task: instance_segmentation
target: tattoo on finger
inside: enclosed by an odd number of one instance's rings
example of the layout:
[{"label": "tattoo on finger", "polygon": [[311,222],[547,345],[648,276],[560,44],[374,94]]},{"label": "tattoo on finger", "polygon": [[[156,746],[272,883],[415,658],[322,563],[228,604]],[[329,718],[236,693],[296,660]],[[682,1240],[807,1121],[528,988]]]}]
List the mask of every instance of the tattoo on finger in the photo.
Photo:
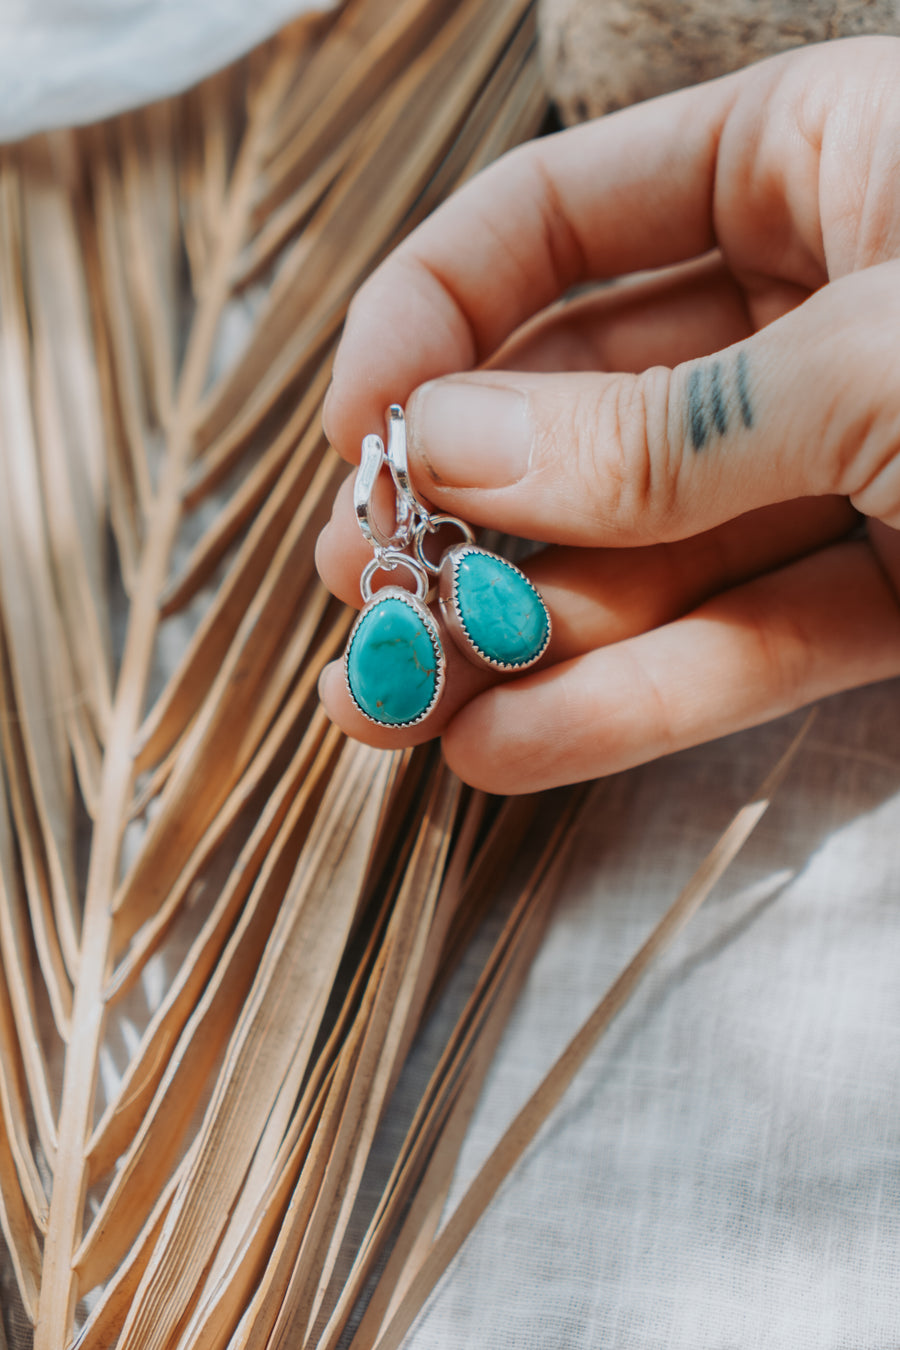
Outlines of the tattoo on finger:
[{"label": "tattoo on finger", "polygon": [[748,429],[754,425],[754,407],[746,351],[741,347],[734,361],[719,357],[695,364],[688,377],[686,415],[690,440],[695,451],[703,450],[714,436],[723,437],[738,422]]}]

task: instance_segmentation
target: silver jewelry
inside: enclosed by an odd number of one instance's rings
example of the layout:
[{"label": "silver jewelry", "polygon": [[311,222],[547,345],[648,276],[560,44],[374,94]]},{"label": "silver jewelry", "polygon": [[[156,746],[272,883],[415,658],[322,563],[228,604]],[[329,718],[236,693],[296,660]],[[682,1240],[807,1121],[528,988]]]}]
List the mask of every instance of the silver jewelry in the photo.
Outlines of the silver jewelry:
[{"label": "silver jewelry", "polygon": [[[440,608],[447,629],[456,646],[475,665],[507,673],[517,673],[532,667],[546,652],[551,636],[551,618],[541,596],[522,571],[509,561],[477,545],[471,527],[459,518],[448,514],[432,514],[414,492],[408,474],[406,438],[402,408],[393,404],[388,411],[389,432],[387,458],[397,491],[398,511],[403,510],[405,521],[413,520],[412,540],[418,560],[427,571],[438,578]],[[463,541],[447,549],[437,564],[430,561],[425,551],[426,536],[448,526],[461,530]]]},{"label": "silver jewelry", "polygon": [[[410,541],[413,518],[407,506],[398,500],[394,534],[387,537],[372,518],[371,499],[385,456],[382,440],[375,435],[365,437],[361,462],[354,486],[355,511],[363,534],[375,552],[362,574],[360,586],[364,607],[352,628],[343,660],[346,687],[354,704],[367,719],[381,726],[401,728],[415,726],[429,716],[442,695],[445,677],[445,661],[438,626],[425,602],[430,586],[429,573],[417,558],[403,551]],[[390,584],[374,593],[373,582],[378,571],[390,572],[404,566],[415,579],[415,593]]]},{"label": "silver jewelry", "polygon": [[[437,706],[445,684],[445,659],[438,626],[427,604],[431,577],[437,578],[440,611],[453,642],[471,663],[507,674],[529,669],[547,650],[551,629],[550,615],[537,589],[513,563],[477,545],[472,527],[456,516],[431,512],[412,487],[408,469],[405,419],[401,406],[394,404],[387,411],[387,450],[381,437],[372,433],[363,439],[360,465],[354,483],[354,509],[362,534],[374,551],[359,584],[364,606],[351,631],[343,661],[346,686],[354,704],[368,720],[382,726],[404,728],[421,724]],[[387,463],[395,488],[393,531],[389,535],[375,522],[372,503],[378,477]],[[427,537],[449,526],[460,531],[463,540],[445,549],[438,563],[430,561],[425,548]],[[406,568],[415,581],[415,593],[394,584],[373,590],[376,574]]]}]

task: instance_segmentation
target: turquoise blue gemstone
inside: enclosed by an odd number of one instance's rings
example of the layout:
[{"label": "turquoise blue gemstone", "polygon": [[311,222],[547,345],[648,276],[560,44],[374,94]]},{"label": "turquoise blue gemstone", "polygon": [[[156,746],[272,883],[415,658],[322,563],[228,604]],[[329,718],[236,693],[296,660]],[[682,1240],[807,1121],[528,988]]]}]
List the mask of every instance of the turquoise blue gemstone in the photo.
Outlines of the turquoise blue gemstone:
[{"label": "turquoise blue gemstone", "polygon": [[396,597],[385,597],[363,613],[351,641],[346,662],[347,677],[352,695],[362,710],[371,718],[386,725],[402,725],[416,721],[429,709],[438,689],[438,652],[424,619],[408,602]]},{"label": "turquoise blue gemstone", "polygon": [[491,661],[514,666],[528,665],[542,652],[549,635],[549,618],[541,598],[527,579],[516,567],[489,553],[473,551],[464,554],[457,565],[456,582],[456,600],[465,629],[473,644]]}]

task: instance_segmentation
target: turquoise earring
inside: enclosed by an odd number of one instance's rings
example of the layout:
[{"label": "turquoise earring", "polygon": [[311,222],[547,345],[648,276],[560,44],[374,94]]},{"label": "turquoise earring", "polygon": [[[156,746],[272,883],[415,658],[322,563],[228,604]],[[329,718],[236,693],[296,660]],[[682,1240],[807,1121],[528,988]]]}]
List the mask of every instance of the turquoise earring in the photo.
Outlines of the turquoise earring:
[{"label": "turquoise earring", "polygon": [[[365,437],[361,462],[354,486],[354,505],[362,533],[373,547],[374,556],[362,573],[360,588],[364,606],[351,631],[343,661],[345,682],[353,703],[368,720],[382,726],[406,729],[425,720],[437,704],[443,691],[445,663],[438,627],[425,602],[429,588],[428,572],[418,559],[402,550],[410,543],[413,519],[404,501],[398,501],[394,533],[387,537],[376,523],[370,508],[372,493],[384,460],[384,447],[379,436]],[[379,571],[389,572],[405,567],[415,580],[415,592],[391,585],[373,591],[373,580]]]},{"label": "turquoise earring", "polygon": [[511,562],[469,541],[449,548],[442,557],[438,573],[440,608],[448,631],[457,646],[471,662],[507,673],[524,671],[536,663],[545,652],[550,641],[551,625],[549,613],[538,591],[523,573]]},{"label": "turquoise earring", "polygon": [[[372,560],[363,574],[361,589],[365,605],[351,631],[345,656],[345,680],[352,700],[365,717],[379,725],[402,728],[418,725],[433,711],[443,692],[445,663],[437,624],[424,602],[428,587],[427,575],[417,561],[393,549]],[[398,586],[388,586],[372,594],[371,577],[380,569],[392,570],[403,565],[416,576],[417,587],[415,595]]]},{"label": "turquoise earring", "polygon": [[[508,673],[522,672],[536,663],[548,648],[551,632],[550,615],[539,593],[522,571],[509,561],[476,545],[472,529],[458,517],[431,513],[414,492],[409,478],[404,414],[399,405],[392,405],[387,412],[388,432],[387,460],[397,489],[398,507],[406,520],[416,521],[412,532],[417,558],[426,571],[438,578],[438,595],[442,617],[455,645],[473,664]],[[463,541],[447,549],[438,564],[431,563],[425,552],[426,536],[445,526],[455,526],[463,534]]]},{"label": "turquoise earring", "polygon": [[[445,628],[460,651],[474,665],[514,674],[532,667],[547,650],[551,633],[550,615],[537,589],[513,563],[477,545],[471,527],[456,516],[431,513],[412,488],[408,472],[405,421],[402,408],[394,404],[387,410],[388,446],[375,434],[364,437],[360,464],[354,484],[354,507],[359,527],[375,554],[362,573],[360,588],[364,606],[351,631],[343,662],[346,687],[354,704],[366,719],[381,726],[401,729],[421,724],[437,706],[445,684],[445,660],[439,628],[428,606],[432,577],[437,581],[437,597]],[[372,500],[379,473],[387,463],[396,489],[392,533],[386,533],[373,517]],[[437,563],[430,560],[426,551],[427,537],[448,526],[459,530],[463,539],[445,550]],[[375,575],[405,567],[415,582],[414,592],[393,584],[374,590]]]}]

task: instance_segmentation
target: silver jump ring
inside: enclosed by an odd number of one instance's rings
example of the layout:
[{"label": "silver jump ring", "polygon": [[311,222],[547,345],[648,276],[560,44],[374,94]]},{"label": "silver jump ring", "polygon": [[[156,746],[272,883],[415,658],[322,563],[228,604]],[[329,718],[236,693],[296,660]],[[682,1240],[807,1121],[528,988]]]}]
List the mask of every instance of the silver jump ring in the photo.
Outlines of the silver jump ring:
[{"label": "silver jump ring", "polygon": [[392,571],[401,566],[405,567],[414,576],[416,583],[415,597],[421,601],[425,600],[430,587],[428,572],[418,559],[394,548],[388,548],[379,551],[363,570],[360,581],[360,589],[363,600],[366,604],[373,598],[372,579],[379,570]]},{"label": "silver jump ring", "polygon": [[475,541],[474,532],[468,524],[462,520],[449,514],[437,514],[420,521],[414,532],[415,551],[418,561],[430,575],[437,575],[440,571],[440,563],[432,563],[424,554],[425,533],[433,533],[445,525],[455,526],[463,533],[465,544],[472,545]]}]

